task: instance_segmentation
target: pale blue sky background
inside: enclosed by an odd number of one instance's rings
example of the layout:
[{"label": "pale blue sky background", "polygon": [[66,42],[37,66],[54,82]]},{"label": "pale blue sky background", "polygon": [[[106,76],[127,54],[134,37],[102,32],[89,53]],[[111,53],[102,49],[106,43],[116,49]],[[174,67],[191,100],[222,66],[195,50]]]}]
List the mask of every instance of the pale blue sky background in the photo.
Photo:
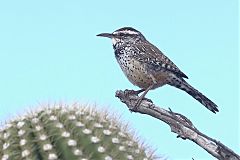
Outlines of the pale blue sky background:
[{"label": "pale blue sky background", "polygon": [[4,121],[31,108],[37,107],[39,104],[48,102],[52,103],[60,101],[69,103],[75,101],[93,103],[108,107],[115,112],[119,113],[124,121],[130,122],[131,126],[135,128],[141,138],[158,150],[156,153],[165,155],[171,159],[213,159],[208,153],[194,143],[177,139],[175,134],[170,133],[170,128],[163,123],[145,115],[131,114],[123,104],[114,97],[116,89],[137,89],[124,76],[115,60],[110,40],[96,37],[96,34],[103,32],[111,32],[123,26],[132,26],[144,33],[146,38],[161,49],[189,77],[188,82],[202,92],[219,105],[220,112],[214,115],[199,103],[185,93],[169,86],[163,87],[150,92],[147,96],[160,106],[169,107],[174,111],[181,113],[190,118],[197,128],[211,137],[219,140],[239,154],[240,153],[239,86],[238,27],[238,0],[204,0],[198,1],[184,0],[167,1],[163,0],[155,1],[130,1],[126,0],[118,1],[73,1],[48,0],[34,1],[29,0],[15,1],[0,1],[0,121]]}]

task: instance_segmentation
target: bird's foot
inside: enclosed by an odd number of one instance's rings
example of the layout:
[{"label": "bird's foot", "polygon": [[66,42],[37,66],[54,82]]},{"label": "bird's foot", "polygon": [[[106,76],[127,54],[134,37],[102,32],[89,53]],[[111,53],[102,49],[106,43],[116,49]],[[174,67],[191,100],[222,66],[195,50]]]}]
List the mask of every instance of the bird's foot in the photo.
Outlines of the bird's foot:
[{"label": "bird's foot", "polygon": [[139,90],[135,91],[136,90],[131,90],[125,89],[127,90],[123,91],[129,95],[137,95],[144,91],[144,89]]},{"label": "bird's foot", "polygon": [[141,104],[143,100],[145,100],[151,103],[153,103],[152,100],[147,98],[143,97],[140,96],[137,100],[134,106],[131,110],[132,111],[139,109],[138,108]]},{"label": "bird's foot", "polygon": [[[147,95],[143,93],[136,101],[135,105],[133,105],[133,106],[130,110],[130,111],[134,111],[133,112],[137,110],[143,100],[145,100],[152,103],[152,100],[151,100],[147,98],[145,98],[145,95]],[[134,95],[138,96],[140,93],[146,91],[143,89],[139,90],[135,91],[136,90],[129,90],[127,89],[123,92],[125,92],[125,94],[129,95],[127,96]]]}]

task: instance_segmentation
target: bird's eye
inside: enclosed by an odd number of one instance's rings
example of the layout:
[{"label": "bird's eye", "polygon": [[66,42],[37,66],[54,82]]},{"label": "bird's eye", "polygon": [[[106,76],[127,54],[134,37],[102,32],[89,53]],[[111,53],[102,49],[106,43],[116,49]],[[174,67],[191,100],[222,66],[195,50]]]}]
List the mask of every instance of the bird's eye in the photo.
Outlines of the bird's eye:
[{"label": "bird's eye", "polygon": [[124,36],[124,34],[123,33],[119,33],[119,36]]}]

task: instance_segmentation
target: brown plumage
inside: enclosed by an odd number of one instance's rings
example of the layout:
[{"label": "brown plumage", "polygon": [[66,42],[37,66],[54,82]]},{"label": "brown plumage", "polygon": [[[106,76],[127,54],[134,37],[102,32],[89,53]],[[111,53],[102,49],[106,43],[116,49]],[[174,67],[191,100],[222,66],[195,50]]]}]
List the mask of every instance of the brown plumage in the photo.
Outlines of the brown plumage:
[{"label": "brown plumage", "polygon": [[147,41],[145,37],[138,31],[130,27],[125,27],[119,29],[112,33],[102,33],[97,36],[107,37],[112,39],[115,56],[122,70],[131,83],[141,88],[144,92],[140,97],[136,104],[136,108],[149,90],[157,88],[162,86],[168,84],[175,87],[180,89],[186,92],[190,95],[197,100],[207,108],[213,112],[218,112],[217,105],[201,93],[186,82],[183,78],[188,78],[175,64],[156,47],[154,45]]}]

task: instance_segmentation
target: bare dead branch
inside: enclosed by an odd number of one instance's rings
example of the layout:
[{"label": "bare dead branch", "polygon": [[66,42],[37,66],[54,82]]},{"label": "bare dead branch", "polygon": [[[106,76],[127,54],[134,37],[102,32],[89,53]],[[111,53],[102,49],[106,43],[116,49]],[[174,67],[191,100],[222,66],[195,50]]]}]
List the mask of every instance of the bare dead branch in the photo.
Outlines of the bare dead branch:
[{"label": "bare dead branch", "polygon": [[213,156],[219,159],[220,160],[240,160],[240,156],[235,153],[230,149],[226,146],[220,142],[207,136],[199,131],[188,118],[181,114],[166,110],[155,105],[154,105],[152,101],[148,99],[144,99],[141,104],[138,108],[134,108],[136,102],[139,97],[138,96],[135,92],[131,90],[127,90],[123,91],[119,90],[120,91],[116,91],[116,95],[115,96],[119,98],[123,103],[125,103],[131,112],[136,112],[149,115],[162,121],[169,125],[171,129],[171,131],[177,134],[177,138],[181,138],[185,140],[187,139],[192,141],[204,149]]}]

